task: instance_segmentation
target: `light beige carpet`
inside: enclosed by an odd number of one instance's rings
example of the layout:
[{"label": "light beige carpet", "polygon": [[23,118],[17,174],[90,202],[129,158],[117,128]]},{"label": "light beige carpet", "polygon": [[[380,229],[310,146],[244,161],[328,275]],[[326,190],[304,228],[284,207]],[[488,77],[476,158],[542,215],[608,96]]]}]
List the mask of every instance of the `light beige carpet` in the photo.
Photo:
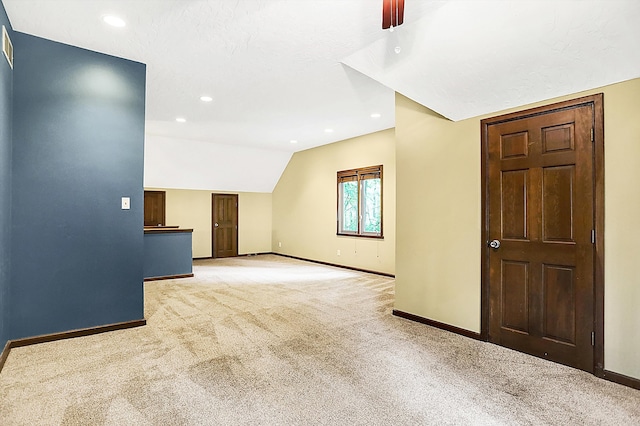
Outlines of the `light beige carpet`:
[{"label": "light beige carpet", "polygon": [[195,278],[145,283],[146,327],[14,349],[0,375],[0,424],[133,425],[514,425],[627,425],[640,424],[640,391],[614,384],[580,371],[392,316],[394,279],[267,255],[255,257],[201,261],[194,263]]}]

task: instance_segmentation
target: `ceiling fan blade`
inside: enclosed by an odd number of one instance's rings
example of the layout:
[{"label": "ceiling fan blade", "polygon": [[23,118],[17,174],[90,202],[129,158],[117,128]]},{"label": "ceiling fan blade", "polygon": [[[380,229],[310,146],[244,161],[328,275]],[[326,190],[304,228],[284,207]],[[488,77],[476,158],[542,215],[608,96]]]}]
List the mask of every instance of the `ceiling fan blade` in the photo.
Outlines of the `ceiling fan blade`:
[{"label": "ceiling fan blade", "polygon": [[398,26],[402,24],[404,19],[404,0],[395,0],[396,6],[396,8],[395,21],[393,21],[394,16],[392,16],[392,23],[394,26]]},{"label": "ceiling fan blade", "polygon": [[382,29],[386,29],[390,28],[391,24],[392,8],[392,0],[383,0],[382,15]]},{"label": "ceiling fan blade", "polygon": [[404,0],[383,0],[382,29],[389,29],[391,26],[396,27],[402,24],[404,19]]}]

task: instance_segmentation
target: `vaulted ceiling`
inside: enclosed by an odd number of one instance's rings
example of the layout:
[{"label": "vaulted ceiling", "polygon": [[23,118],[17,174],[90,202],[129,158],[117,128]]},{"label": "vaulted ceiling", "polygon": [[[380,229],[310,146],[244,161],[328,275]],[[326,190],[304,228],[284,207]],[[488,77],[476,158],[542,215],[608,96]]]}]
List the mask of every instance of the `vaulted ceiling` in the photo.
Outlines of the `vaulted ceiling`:
[{"label": "vaulted ceiling", "polygon": [[[292,152],[394,127],[394,90],[455,121],[634,78],[640,77],[640,0],[405,0],[405,23],[392,32],[381,29],[381,0],[2,0],[15,30],[147,64],[147,101],[145,185],[152,186],[267,192],[273,189]],[[256,171],[255,176],[245,173],[218,175],[206,163],[237,161],[243,157]],[[101,19],[110,13],[127,21],[124,28],[107,26]],[[177,149],[184,157],[178,166],[170,161]],[[184,168],[185,164],[200,162],[201,167]],[[213,97],[211,102],[200,101],[202,95]]]}]

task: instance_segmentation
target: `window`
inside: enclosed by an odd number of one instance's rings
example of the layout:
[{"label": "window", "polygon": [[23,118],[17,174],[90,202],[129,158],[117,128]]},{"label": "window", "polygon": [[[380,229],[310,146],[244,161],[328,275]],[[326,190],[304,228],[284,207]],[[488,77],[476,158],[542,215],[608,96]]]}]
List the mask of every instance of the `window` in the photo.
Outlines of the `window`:
[{"label": "window", "polygon": [[338,206],[337,217],[337,234],[370,237],[382,238],[382,165],[371,167],[341,171],[337,173]]}]

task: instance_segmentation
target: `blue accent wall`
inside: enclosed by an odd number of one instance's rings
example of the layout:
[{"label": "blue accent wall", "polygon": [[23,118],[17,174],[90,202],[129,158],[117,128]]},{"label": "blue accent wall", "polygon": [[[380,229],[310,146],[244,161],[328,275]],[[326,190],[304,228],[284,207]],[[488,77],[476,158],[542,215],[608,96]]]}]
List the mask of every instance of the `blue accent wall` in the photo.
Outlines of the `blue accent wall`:
[{"label": "blue accent wall", "polygon": [[[9,321],[10,339],[15,339],[140,319],[144,318],[143,297],[143,166],[145,83],[146,65],[15,32],[13,36],[14,51],[13,104],[11,276]],[[121,197],[131,197],[131,210],[121,210]]]},{"label": "blue accent wall", "polygon": [[[3,349],[8,339],[8,327],[9,305],[8,301],[10,280],[11,250],[11,177],[12,115],[12,76],[13,72],[1,52],[0,56],[0,92],[0,352]],[[4,25],[12,38],[12,33],[10,24],[4,6],[0,2],[0,26]]]},{"label": "blue accent wall", "polygon": [[192,266],[193,262],[192,255],[192,232],[180,232],[176,233],[144,233],[144,278],[161,277],[191,274],[193,270]]}]

